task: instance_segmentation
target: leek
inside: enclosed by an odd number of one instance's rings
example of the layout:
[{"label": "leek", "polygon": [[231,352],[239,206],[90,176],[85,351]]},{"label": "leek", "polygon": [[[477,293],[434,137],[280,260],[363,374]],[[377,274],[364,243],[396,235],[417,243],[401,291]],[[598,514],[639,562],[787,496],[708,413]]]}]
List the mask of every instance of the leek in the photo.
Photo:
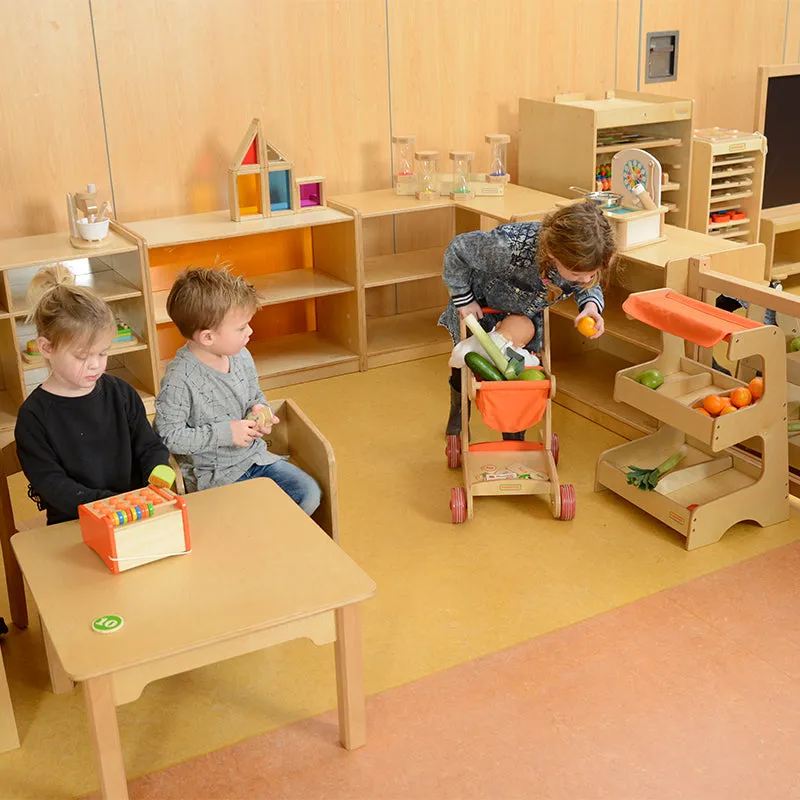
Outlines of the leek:
[{"label": "leek", "polygon": [[636,487],[644,491],[650,491],[654,490],[660,479],[665,474],[676,467],[679,462],[687,455],[685,445],[660,465],[654,469],[631,466],[627,467],[628,471],[626,474],[627,483]]},{"label": "leek", "polygon": [[482,327],[474,315],[470,314],[465,319],[465,324],[476,338],[500,372],[504,375],[507,380],[513,380],[517,377],[517,373],[514,368],[503,355],[497,346]]}]

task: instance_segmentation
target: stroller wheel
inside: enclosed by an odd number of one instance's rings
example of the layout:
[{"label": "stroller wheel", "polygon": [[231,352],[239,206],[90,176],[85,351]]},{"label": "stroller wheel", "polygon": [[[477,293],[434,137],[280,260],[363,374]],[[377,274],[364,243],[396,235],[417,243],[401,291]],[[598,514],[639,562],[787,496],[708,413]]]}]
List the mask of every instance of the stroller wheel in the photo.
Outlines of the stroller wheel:
[{"label": "stroller wheel", "polygon": [[450,507],[452,514],[452,520],[453,524],[465,523],[467,516],[467,506],[465,489],[461,487],[455,487],[451,489]]},{"label": "stroller wheel", "polygon": [[574,519],[576,508],[576,496],[573,484],[562,484],[560,487],[561,511],[559,519],[566,521]]},{"label": "stroller wheel", "polygon": [[452,469],[458,468],[461,464],[461,446],[460,435],[447,435],[446,451],[448,467]]},{"label": "stroller wheel", "polygon": [[557,434],[553,433],[551,437],[551,450],[554,461],[557,466],[559,462],[559,439]]}]

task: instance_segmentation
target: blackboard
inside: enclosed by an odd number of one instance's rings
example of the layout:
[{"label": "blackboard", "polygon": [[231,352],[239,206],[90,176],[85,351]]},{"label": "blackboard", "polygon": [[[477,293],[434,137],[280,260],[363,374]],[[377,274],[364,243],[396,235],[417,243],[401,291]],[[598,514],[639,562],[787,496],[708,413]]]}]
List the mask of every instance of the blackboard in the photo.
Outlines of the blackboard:
[{"label": "blackboard", "polygon": [[764,129],[768,150],[766,161],[763,202],[762,207],[769,208],[800,203],[800,75],[769,77]]}]

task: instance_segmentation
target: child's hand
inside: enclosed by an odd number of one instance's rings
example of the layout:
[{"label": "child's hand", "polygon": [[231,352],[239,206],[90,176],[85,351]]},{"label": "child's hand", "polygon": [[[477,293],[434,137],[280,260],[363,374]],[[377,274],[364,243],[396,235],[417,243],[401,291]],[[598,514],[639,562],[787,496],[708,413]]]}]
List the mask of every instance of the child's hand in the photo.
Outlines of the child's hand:
[{"label": "child's hand", "polygon": [[254,440],[259,439],[261,435],[258,431],[258,426],[256,422],[252,420],[230,420],[233,444],[238,447],[248,447]]},{"label": "child's hand", "polygon": [[595,332],[588,338],[593,339],[599,338],[604,332],[604,321],[599,312],[599,309],[596,303],[590,301],[585,305],[580,313],[575,318],[574,323],[577,328],[582,318],[589,317],[595,322]]},{"label": "child's hand", "polygon": [[472,313],[478,321],[483,318],[483,313],[480,304],[474,301],[466,305],[459,307],[459,312],[462,319],[464,319]]},{"label": "child's hand", "polygon": [[271,432],[274,425],[278,424],[280,420],[277,416],[273,414],[271,409],[268,405],[262,404],[255,404],[251,409],[248,418],[253,418],[256,423],[256,428],[261,436],[267,435]]}]

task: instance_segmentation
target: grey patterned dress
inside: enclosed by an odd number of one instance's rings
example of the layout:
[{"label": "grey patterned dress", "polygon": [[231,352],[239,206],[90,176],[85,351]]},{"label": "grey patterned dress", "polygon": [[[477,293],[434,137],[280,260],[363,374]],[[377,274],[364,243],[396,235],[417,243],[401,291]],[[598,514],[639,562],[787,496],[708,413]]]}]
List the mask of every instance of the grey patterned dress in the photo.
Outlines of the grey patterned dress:
[{"label": "grey patterned dress", "polygon": [[[455,237],[445,252],[443,266],[443,278],[450,296],[450,302],[438,322],[448,329],[455,344],[460,340],[458,308],[476,300],[481,306],[496,309],[507,314],[521,314],[530,318],[536,326],[536,335],[526,348],[537,353],[542,347],[542,309],[573,296],[581,310],[590,300],[596,303],[601,314],[605,305],[601,286],[586,288],[563,279],[553,266],[542,279],[536,258],[541,222],[507,223],[487,232],[478,231],[466,233]],[[504,315],[486,315],[482,324],[489,329]]]}]

